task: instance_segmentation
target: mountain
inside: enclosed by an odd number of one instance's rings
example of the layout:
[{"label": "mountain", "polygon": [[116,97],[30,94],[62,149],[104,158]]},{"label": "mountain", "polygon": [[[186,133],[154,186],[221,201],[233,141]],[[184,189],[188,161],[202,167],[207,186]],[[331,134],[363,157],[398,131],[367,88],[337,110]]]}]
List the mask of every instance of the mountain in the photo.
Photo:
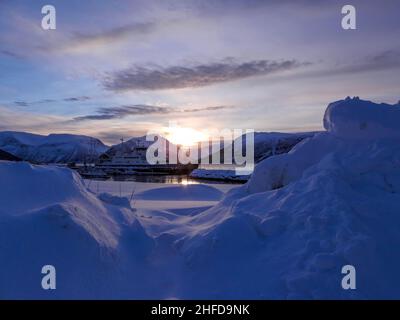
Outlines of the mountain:
[{"label": "mountain", "polygon": [[[160,139],[166,147],[165,152],[166,150],[166,158],[168,162],[170,146],[174,146],[174,148],[179,148],[173,144],[165,138],[161,136],[157,136],[157,139],[154,141],[147,141],[145,136],[140,137],[135,137],[128,140],[122,143],[111,146],[101,157],[111,157],[122,151],[125,153],[129,153],[133,149],[136,147],[145,147],[147,148],[155,143]],[[177,155],[175,151],[171,151],[172,158],[176,159]],[[176,149],[170,149],[173,150],[178,150]],[[157,145],[160,146],[160,144]]]},{"label": "mountain", "polygon": [[[254,139],[255,161],[257,163],[271,156],[280,154],[287,153],[297,144],[303,140],[310,137],[314,136],[316,132],[287,133],[273,132],[254,132]],[[243,146],[245,146],[246,135],[244,135],[240,138],[242,138]]]},{"label": "mountain", "polygon": [[0,132],[0,149],[24,160],[39,163],[62,163],[75,162],[92,161],[98,158],[98,156],[106,151],[108,147],[99,140],[88,136],[67,134],[51,134],[47,136],[22,132],[4,131],[6,132]]},{"label": "mountain", "polygon": [[1,150],[0,151],[0,160],[15,161],[21,161],[21,159],[5,151]]},{"label": "mountain", "polygon": [[[287,153],[297,144],[303,140],[310,137],[314,136],[317,132],[284,133],[276,132],[254,132],[254,158],[255,164],[271,156],[280,154]],[[246,134],[244,134],[233,141],[235,145],[242,143],[242,153],[246,155]],[[225,148],[229,148],[223,146],[223,142],[221,142],[220,157],[222,162],[224,158]],[[232,147],[231,145],[228,147]]]},{"label": "mountain", "polygon": [[146,136],[141,136],[143,137],[135,137],[121,143],[111,146],[105,153],[109,156],[113,156],[118,152],[123,150],[126,152],[140,145],[140,146],[144,146],[148,147],[155,142],[151,141],[146,141]]},{"label": "mountain", "polygon": [[[293,147],[304,139],[314,136],[317,132],[286,133],[273,132],[254,132],[254,144],[255,162],[257,163],[271,156],[289,152]],[[108,149],[105,153],[108,156],[113,156],[123,148],[125,152],[130,150],[137,146],[149,146],[154,143],[151,141],[146,141],[146,136],[136,137],[119,144],[114,145]],[[246,135],[243,135],[236,139],[234,143],[239,143],[242,138],[242,148],[245,152],[246,140]],[[222,162],[224,158],[224,148],[223,141],[221,141],[220,148],[220,158]],[[207,157],[207,155],[201,154],[202,157]],[[167,140],[167,144],[173,145]],[[162,136],[161,139],[165,139]]]}]

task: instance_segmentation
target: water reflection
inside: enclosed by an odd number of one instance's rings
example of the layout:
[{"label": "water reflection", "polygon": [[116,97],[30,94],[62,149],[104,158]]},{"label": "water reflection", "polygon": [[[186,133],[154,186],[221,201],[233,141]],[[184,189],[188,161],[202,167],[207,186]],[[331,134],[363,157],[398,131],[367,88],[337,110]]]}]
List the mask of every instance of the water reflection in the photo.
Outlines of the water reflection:
[{"label": "water reflection", "polygon": [[121,175],[116,176],[111,176],[106,179],[93,179],[91,180],[114,181],[129,181],[140,182],[155,183],[178,184],[183,184],[183,185],[207,183],[218,184],[230,184],[233,182],[223,181],[191,178],[190,176],[186,175],[125,175],[127,176]]},{"label": "water reflection", "polygon": [[128,175],[126,176],[120,175],[118,176],[114,176],[109,178],[108,180],[115,181],[127,181],[146,182],[157,183],[178,184],[196,184],[201,183],[193,179],[186,175]]}]

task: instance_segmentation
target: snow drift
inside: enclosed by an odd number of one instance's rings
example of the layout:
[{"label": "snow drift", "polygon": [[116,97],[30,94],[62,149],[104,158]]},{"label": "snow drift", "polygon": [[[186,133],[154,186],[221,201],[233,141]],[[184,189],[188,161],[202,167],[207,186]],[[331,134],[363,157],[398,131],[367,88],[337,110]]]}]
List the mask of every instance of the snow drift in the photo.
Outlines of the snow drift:
[{"label": "snow drift", "polygon": [[353,99],[347,97],[346,100],[332,103],[327,108],[324,118],[324,128],[334,135],[342,138],[359,139],[400,138],[399,122],[400,116],[400,105],[391,105],[383,103],[379,104],[361,100],[357,97]]},{"label": "snow drift", "polygon": [[[257,166],[249,182],[245,185],[233,191],[219,204],[195,217],[192,223],[197,227],[180,242],[185,257],[195,265],[204,267],[201,283],[212,283],[211,278],[219,280],[206,289],[215,292],[217,297],[232,298],[339,298],[400,298],[400,253],[397,249],[400,244],[400,135],[400,105],[380,105],[354,98],[330,104],[325,115],[324,122],[327,132],[319,134],[300,143],[291,152],[266,159]],[[341,286],[341,268],[349,263],[357,269],[357,290],[343,290]],[[228,264],[233,271],[228,274],[223,271]]]},{"label": "snow drift", "polygon": [[[130,207],[122,207],[115,197],[97,197],[87,190],[78,174],[66,168],[34,166],[27,163],[16,163],[0,161],[0,259],[1,263],[0,284],[0,298],[71,298],[75,297],[82,298],[126,297],[126,280],[134,282],[144,277],[135,271],[140,268],[141,258],[153,245],[153,240],[148,237]],[[61,289],[50,292],[41,289],[41,268],[48,264],[55,265],[57,272],[57,286]],[[139,284],[138,287],[144,290],[140,296],[149,294]],[[134,297],[131,291],[129,297]],[[117,287],[118,293],[113,292]]]}]

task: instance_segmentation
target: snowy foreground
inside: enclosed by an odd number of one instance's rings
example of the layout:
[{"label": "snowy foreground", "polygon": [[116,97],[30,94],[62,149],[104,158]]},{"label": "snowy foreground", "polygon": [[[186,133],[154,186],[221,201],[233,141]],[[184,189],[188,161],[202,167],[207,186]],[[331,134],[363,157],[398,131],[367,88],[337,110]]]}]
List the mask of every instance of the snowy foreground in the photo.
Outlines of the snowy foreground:
[{"label": "snowy foreground", "polygon": [[[249,182],[242,186],[208,185],[178,185],[136,184],[132,199],[133,184],[121,190],[118,182],[103,182],[101,186],[81,180],[76,173],[64,168],[34,166],[24,163],[0,162],[0,298],[144,298],[165,299],[202,298],[219,299],[242,298],[256,299],[375,298],[400,298],[400,105],[379,105],[357,99],[347,99],[329,105],[324,118],[325,132],[304,140],[288,153],[271,157],[258,164]],[[41,290],[41,267],[50,263],[57,268],[57,290]],[[342,290],[342,266],[352,264],[357,270],[357,290]]]}]

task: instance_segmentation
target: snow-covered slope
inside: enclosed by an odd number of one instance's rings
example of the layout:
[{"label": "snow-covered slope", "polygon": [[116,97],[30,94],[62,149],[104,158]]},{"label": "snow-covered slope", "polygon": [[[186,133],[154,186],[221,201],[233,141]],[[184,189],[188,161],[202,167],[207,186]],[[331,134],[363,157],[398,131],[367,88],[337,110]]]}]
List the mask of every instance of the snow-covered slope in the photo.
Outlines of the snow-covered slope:
[{"label": "snow-covered slope", "polygon": [[5,132],[0,132],[0,148],[24,160],[39,163],[61,163],[87,161],[92,161],[108,149],[100,140],[82,135],[58,134],[52,134],[45,136],[22,132],[15,132],[7,131]]},{"label": "snow-covered slope", "polygon": [[[138,146],[141,147],[145,147],[147,148],[153,144],[160,139],[162,142],[166,149],[166,157],[168,160],[169,154],[169,150],[170,146],[174,146],[174,147],[176,151],[177,146],[175,146],[168,140],[165,138],[161,136],[157,136],[154,141],[147,141],[146,136],[143,136],[139,137],[135,137],[121,143],[112,146],[104,153],[108,156],[113,156],[117,154],[117,152],[129,153],[133,149]],[[175,155],[175,160],[176,158],[176,153],[172,152],[171,151],[171,155]]]},{"label": "snow-covered slope", "polygon": [[5,151],[0,149],[0,160],[17,161],[21,161],[21,159]]},{"label": "snow-covered slope", "polygon": [[[307,138],[311,137],[318,132],[309,132],[291,133],[269,132],[254,132],[254,138],[255,162],[257,163],[271,156],[289,152],[294,146],[303,140]],[[247,145],[246,144],[246,137],[244,134],[241,138],[243,142],[243,146]]]},{"label": "snow-covered slope", "polygon": [[[130,287],[133,283],[137,288],[136,298],[149,296],[148,290],[143,285],[147,276],[137,271],[142,269],[143,257],[151,251],[153,240],[147,236],[126,199],[104,195],[97,196],[87,190],[78,174],[69,169],[49,166],[36,166],[21,162],[17,163],[0,161],[0,259],[1,263],[0,282],[0,298],[74,298],[136,297]],[[57,269],[57,289],[48,291],[41,289],[42,267],[51,264]],[[129,290],[129,297],[125,294]]]},{"label": "snow-covered slope", "polygon": [[[397,249],[400,245],[400,125],[400,105],[380,105],[357,99],[339,101],[329,105],[324,120],[327,131],[302,142],[287,154],[271,157],[258,164],[249,182],[245,185],[231,192],[221,203],[196,217],[190,223],[197,226],[182,242],[182,250],[187,258],[197,266],[204,265],[203,276],[195,286],[210,282],[212,270],[219,270],[212,277],[219,279],[208,290],[215,290],[225,297],[292,298],[400,298],[400,253]],[[357,290],[344,290],[341,286],[343,265],[353,265],[357,272]],[[236,275],[223,273],[223,265],[229,265]],[[224,295],[219,289],[222,283],[226,292],[232,292]]]},{"label": "snow-covered slope", "polygon": [[[306,132],[292,133],[270,132],[254,132],[254,159],[255,163],[274,155],[285,153],[289,152],[295,145],[301,141],[318,133],[319,132]],[[243,154],[245,153],[247,140],[247,134],[245,134],[235,139],[234,144],[240,145],[242,146]],[[222,145],[220,152],[220,159],[224,160],[224,154],[225,150]],[[229,149],[233,148],[230,144]],[[210,161],[211,164],[211,158]]]},{"label": "snow-covered slope", "polygon": [[357,97],[353,98],[347,97],[344,101],[340,101],[332,103],[327,108],[324,119],[324,128],[337,137],[356,139],[372,139],[372,140],[388,138],[400,138],[399,122],[400,112],[400,104],[392,105],[383,103],[378,104],[368,101],[361,100]]},{"label": "snow-covered slope", "polygon": [[[276,132],[254,132],[254,161],[257,163],[271,156],[287,153],[298,143],[305,139],[313,136],[319,132],[284,133]],[[192,171],[190,175],[192,178],[217,180],[226,181],[232,181],[245,182],[249,179],[250,175],[237,175],[236,172],[232,166],[228,169],[223,165],[218,166],[214,165],[209,166],[205,165]],[[243,135],[236,139],[234,143],[241,143],[242,149],[242,153],[246,155],[246,135]],[[224,160],[224,147],[220,151],[220,158],[223,163]]]},{"label": "snow-covered slope", "polygon": [[134,148],[137,146],[145,146],[147,147],[154,143],[151,141],[146,141],[146,136],[141,136],[143,137],[135,137],[128,140],[122,143],[117,144],[110,147],[106,152],[107,155],[113,156],[118,152],[123,151],[125,152]]}]

